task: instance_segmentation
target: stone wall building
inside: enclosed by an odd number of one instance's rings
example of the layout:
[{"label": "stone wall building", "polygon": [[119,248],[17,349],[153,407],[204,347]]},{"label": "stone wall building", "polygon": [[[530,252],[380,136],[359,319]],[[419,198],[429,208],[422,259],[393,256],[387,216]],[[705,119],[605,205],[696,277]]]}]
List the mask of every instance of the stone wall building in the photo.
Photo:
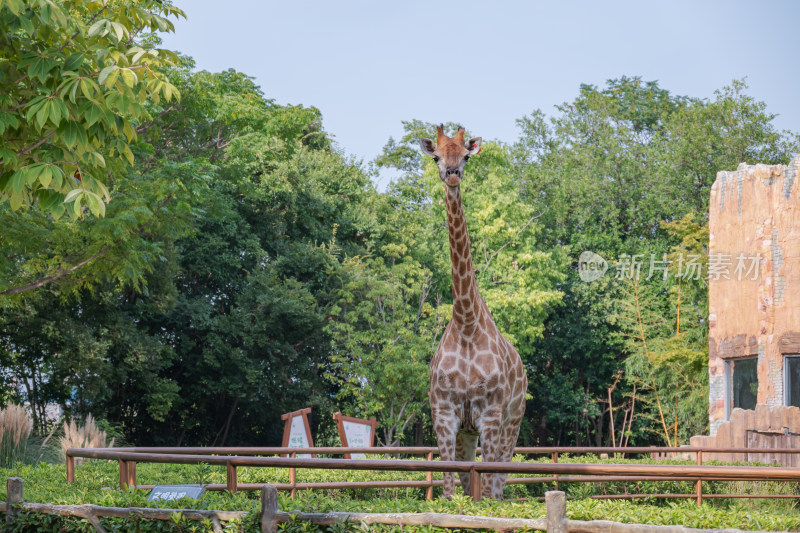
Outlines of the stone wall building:
[{"label": "stone wall building", "polygon": [[[800,162],[799,155],[788,165],[740,165],[736,171],[719,172],[711,190],[709,228],[709,322],[710,434],[715,437],[725,423],[723,434],[744,433],[734,439],[741,444],[760,438],[746,433],[770,431],[776,435],[800,434],[800,376],[800,184],[796,184]],[[750,426],[770,412],[770,424],[783,427],[765,428],[732,427],[740,424],[728,422],[736,409],[755,412],[758,407],[759,417],[737,415],[735,420],[750,420]],[[695,437],[691,443],[701,445],[716,445],[707,438]],[[716,444],[728,438],[721,435]],[[779,413],[788,409],[786,416]]]}]

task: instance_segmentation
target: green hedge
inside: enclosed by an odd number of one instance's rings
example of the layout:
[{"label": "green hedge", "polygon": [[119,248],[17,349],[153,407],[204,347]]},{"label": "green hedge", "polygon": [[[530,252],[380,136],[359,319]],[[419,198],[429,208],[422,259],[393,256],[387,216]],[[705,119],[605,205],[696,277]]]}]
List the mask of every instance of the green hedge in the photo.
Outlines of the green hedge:
[{"label": "green hedge", "polygon": [[[690,527],[783,530],[800,530],[800,514],[795,507],[798,500],[767,501],[743,499],[707,500],[703,507],[697,507],[693,501],[681,500],[604,501],[585,498],[593,494],[632,493],[690,493],[694,491],[694,482],[656,482],[583,484],[562,482],[559,487],[571,498],[567,506],[568,517],[581,520],[602,519],[645,524],[682,524]],[[12,469],[0,469],[0,477],[17,476],[25,479],[25,501],[59,504],[93,504],[105,506],[190,508],[249,511],[247,518],[240,523],[227,523],[226,532],[258,532],[259,493],[255,491],[236,493],[207,491],[200,500],[183,499],[158,505],[147,501],[148,491],[138,490],[123,492],[118,489],[119,478],[117,462],[90,461],[76,469],[76,484],[66,484],[64,465],[20,465]],[[492,501],[474,502],[459,493],[450,501],[439,499],[427,502],[421,489],[379,489],[324,491],[299,491],[294,501],[285,493],[280,493],[280,509],[313,512],[340,511],[365,512],[433,512],[525,518],[545,518],[545,507],[537,498],[553,486],[549,484],[507,486],[506,497],[528,497],[526,501]],[[139,464],[137,470],[138,483],[146,484],[225,483],[224,467],[204,465],[171,465]],[[108,532],[171,532],[212,531],[211,524],[191,521],[177,515],[172,522],[102,519]],[[298,470],[297,479],[301,482],[425,479],[425,473],[313,470]],[[22,513],[14,524],[12,531],[94,532],[86,520]],[[771,493],[800,494],[797,483],[705,482],[705,493]],[[262,482],[288,482],[288,471],[282,469],[239,468],[239,483]],[[322,531],[308,523],[296,522],[283,526],[286,531]],[[593,456],[560,457],[560,462],[608,462]],[[351,524],[324,529],[328,531],[361,530],[357,525]],[[438,528],[405,528],[406,532],[440,531]],[[613,460],[617,463],[656,463],[648,460]],[[392,527],[371,527],[372,530],[401,531]],[[5,499],[5,484],[1,483],[0,499]],[[673,461],[682,464],[693,464],[689,462]]]}]

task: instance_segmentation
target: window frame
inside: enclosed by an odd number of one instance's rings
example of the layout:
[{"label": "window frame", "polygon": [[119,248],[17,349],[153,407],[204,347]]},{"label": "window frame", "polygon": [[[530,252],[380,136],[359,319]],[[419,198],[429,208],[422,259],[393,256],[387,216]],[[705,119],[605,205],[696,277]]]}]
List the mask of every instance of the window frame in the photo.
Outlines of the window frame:
[{"label": "window frame", "polygon": [[[784,406],[791,406],[790,382],[789,361],[795,359],[800,361],[800,354],[783,354],[783,366]],[[796,386],[800,386],[799,382]]]},{"label": "window frame", "polygon": [[[739,361],[750,360],[755,360],[757,365],[759,355],[746,355],[748,356],[725,358],[724,361],[724,370],[723,374],[724,388],[724,416],[725,421],[729,421],[734,407],[732,404],[733,400],[733,385],[732,365]],[[758,375],[756,371],[756,381],[758,384]]]}]

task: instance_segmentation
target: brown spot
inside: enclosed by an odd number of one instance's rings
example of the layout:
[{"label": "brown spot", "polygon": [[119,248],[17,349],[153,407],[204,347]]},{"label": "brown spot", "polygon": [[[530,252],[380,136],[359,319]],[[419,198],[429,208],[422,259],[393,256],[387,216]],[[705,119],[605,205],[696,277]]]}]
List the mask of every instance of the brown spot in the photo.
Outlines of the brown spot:
[{"label": "brown spot", "polygon": [[473,339],[473,343],[477,348],[483,348],[487,341],[487,336],[483,330],[479,330]]},{"label": "brown spot", "polygon": [[467,277],[462,277],[459,281],[460,288],[461,294],[465,294],[468,292],[470,285],[470,279]]}]

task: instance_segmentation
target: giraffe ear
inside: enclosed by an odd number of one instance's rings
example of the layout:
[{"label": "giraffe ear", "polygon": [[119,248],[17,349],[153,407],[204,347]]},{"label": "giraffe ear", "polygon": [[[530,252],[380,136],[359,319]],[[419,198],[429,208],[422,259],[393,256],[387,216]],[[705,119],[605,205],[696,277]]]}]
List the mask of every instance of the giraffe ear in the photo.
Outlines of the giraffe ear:
[{"label": "giraffe ear", "polygon": [[433,156],[435,151],[436,147],[433,142],[433,141],[427,138],[420,138],[420,146],[422,150],[426,155]]},{"label": "giraffe ear", "polygon": [[477,154],[480,150],[482,139],[481,137],[474,137],[469,140],[466,144],[466,148],[469,152],[469,155],[473,155]]}]

